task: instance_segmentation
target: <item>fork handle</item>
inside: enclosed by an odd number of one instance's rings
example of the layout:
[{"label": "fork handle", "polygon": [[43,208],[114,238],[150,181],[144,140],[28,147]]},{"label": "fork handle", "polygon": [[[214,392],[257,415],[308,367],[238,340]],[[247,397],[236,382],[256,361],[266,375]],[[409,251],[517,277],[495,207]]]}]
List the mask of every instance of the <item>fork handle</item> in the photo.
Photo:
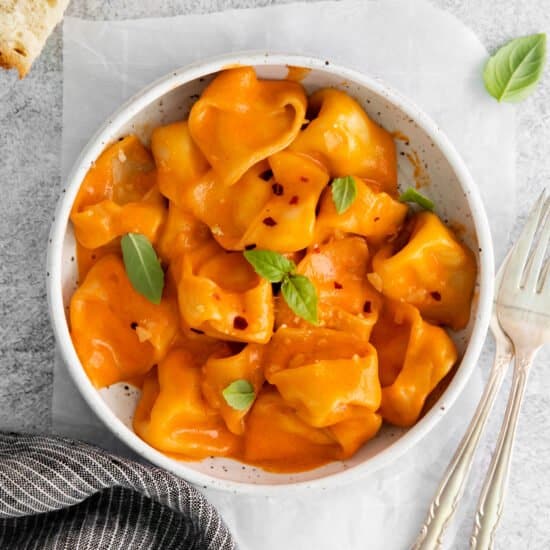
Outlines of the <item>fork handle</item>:
[{"label": "fork handle", "polygon": [[470,550],[489,550],[493,548],[496,530],[502,513],[509,474],[514,441],[519,415],[528,375],[536,350],[523,351],[517,350],[511,391],[496,450],[492,458],[490,468],[484,483],[478,504],[473,532],[470,542]]},{"label": "fork handle", "polygon": [[506,371],[512,358],[512,354],[508,342],[497,340],[495,358],[485,390],[468,429],[459,446],[447,470],[432,502],[427,517],[419,535],[411,549],[416,550],[435,550],[441,548],[443,534],[456,510],[473,461],[474,454],[483,430]]}]

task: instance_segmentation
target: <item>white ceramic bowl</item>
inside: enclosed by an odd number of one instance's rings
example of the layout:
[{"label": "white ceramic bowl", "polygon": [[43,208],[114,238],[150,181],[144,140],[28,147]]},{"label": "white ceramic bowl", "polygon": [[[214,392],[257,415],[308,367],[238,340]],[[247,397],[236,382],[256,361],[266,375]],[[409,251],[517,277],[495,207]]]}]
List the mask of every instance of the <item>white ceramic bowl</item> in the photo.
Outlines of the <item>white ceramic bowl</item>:
[{"label": "white ceramic bowl", "polygon": [[[493,254],[488,221],[475,184],[455,149],[434,122],[418,108],[382,83],[359,73],[312,58],[262,53],[226,56],[194,64],[167,75],[133,97],[108,120],[91,139],[79,157],[69,177],[57,210],[51,234],[48,262],[48,291],[50,312],[58,344],[69,372],[86,401],[111,431],[137,453],[153,463],[197,484],[241,492],[271,494],[298,488],[325,487],[348,482],[386,465],[422,439],[442,417],[461,391],[475,366],[487,331],[493,295]],[[309,92],[327,86],[343,89],[358,100],[372,118],[391,131],[399,131],[408,137],[408,143],[397,139],[399,166],[400,185],[409,185],[413,177],[412,166],[405,153],[416,152],[431,182],[425,191],[436,202],[438,215],[463,227],[462,237],[477,254],[479,272],[471,322],[467,329],[454,337],[463,357],[454,378],[437,403],[413,428],[405,430],[385,426],[377,437],[344,462],[335,462],[311,471],[295,474],[275,474],[228,459],[214,458],[201,461],[178,461],[159,452],[140,439],[130,426],[138,391],[126,392],[120,384],[98,392],[89,381],[79,361],[71,340],[66,315],[70,297],[76,286],[75,240],[69,219],[70,209],[82,180],[91,164],[109,143],[129,133],[136,133],[146,142],[156,126],[186,117],[192,103],[219,70],[237,64],[254,66],[260,77],[278,79],[286,77],[288,65],[311,69],[301,82]]]}]

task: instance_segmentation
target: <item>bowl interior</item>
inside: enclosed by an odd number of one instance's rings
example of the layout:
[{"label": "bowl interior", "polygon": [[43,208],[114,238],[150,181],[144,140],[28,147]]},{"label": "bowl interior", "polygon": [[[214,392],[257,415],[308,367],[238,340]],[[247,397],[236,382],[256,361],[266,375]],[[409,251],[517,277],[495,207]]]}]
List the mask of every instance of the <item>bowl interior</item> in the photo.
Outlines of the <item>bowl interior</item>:
[{"label": "bowl interior", "polygon": [[[473,214],[468,194],[442,148],[439,140],[430,136],[421,121],[422,115],[415,116],[412,106],[404,110],[381,85],[369,86],[331,67],[326,67],[318,62],[309,64],[311,69],[301,81],[309,93],[323,87],[329,86],[341,89],[352,95],[365,109],[371,118],[395,135],[399,162],[399,183],[401,188],[416,184],[435,201],[437,212],[442,219],[453,226],[461,238],[478,256],[478,266],[481,265]],[[397,444],[412,436],[411,431],[385,426],[376,438],[368,443],[351,458],[345,461],[331,463],[321,468],[298,474],[273,474],[229,459],[211,458],[200,461],[181,461],[164,456],[150,448],[133,433],[131,426],[134,407],[140,391],[121,383],[98,392],[102,402],[93,407],[107,424],[112,416],[108,411],[102,412],[106,407],[128,428],[120,427],[115,432],[135,450],[153,461],[189,479],[207,483],[212,480],[214,485],[223,486],[224,481],[264,485],[294,484],[298,482],[310,482],[369,463],[381,463],[382,454],[388,458]],[[158,94],[153,94],[137,108],[126,110],[126,115],[115,119],[106,126],[102,134],[101,150],[108,142],[130,133],[136,133],[145,143],[149,142],[151,132],[156,126],[186,118],[192,105],[214,75],[204,75],[182,84],[177,84]],[[61,244],[61,289],[65,312],[77,283],[77,271],[74,235],[70,224],[65,220],[66,228]],[[257,61],[256,70],[260,77],[274,79],[286,78],[288,71],[287,65]],[[463,356],[478,316],[479,300],[474,300],[471,322],[465,330],[452,336]],[[90,383],[75,377],[80,389],[87,383],[90,387],[83,392],[88,401],[93,390]],[[446,403],[449,393],[447,388],[436,405],[439,410]],[[71,371],[83,368],[65,353]],[[73,196],[80,183],[76,179],[67,183],[74,192],[66,194]],[[429,419],[423,418],[417,427]]]}]

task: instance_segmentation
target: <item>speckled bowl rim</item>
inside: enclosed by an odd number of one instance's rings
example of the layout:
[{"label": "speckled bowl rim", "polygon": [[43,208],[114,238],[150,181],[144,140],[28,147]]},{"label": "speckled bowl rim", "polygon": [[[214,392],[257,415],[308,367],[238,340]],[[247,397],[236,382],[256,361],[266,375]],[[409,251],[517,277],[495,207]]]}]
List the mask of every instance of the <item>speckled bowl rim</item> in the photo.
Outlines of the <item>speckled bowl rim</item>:
[{"label": "speckled bowl rim", "polygon": [[[58,203],[50,235],[47,264],[47,288],[49,311],[56,339],[69,372],[79,391],[93,411],[114,434],[141,457],[197,485],[241,493],[267,495],[281,495],[308,488],[326,488],[342,485],[364,477],[389,464],[421,440],[441,419],[455,401],[470,377],[479,358],[489,325],[494,287],[493,246],[487,217],[478,189],[460,156],[443,132],[419,107],[381,81],[325,60],[305,56],[258,52],[245,52],[221,56],[197,62],[170,73],[145,88],[130,99],[101,126],[82,151],[69,174],[64,191]],[[217,72],[230,65],[288,65],[327,71],[368,89],[384,97],[415,121],[439,148],[455,173],[471,210],[477,240],[481,249],[479,271],[479,292],[476,319],[461,363],[451,382],[438,402],[445,398],[445,410],[435,404],[421,420],[394,443],[376,455],[353,467],[318,479],[280,484],[257,484],[216,478],[187,467],[185,462],[175,461],[149,446],[119,420],[103,400],[88,378],[79,360],[71,340],[62,297],[62,249],[71,208],[80,185],[90,165],[99,155],[118,129],[146,106],[175,88],[188,82]]]}]

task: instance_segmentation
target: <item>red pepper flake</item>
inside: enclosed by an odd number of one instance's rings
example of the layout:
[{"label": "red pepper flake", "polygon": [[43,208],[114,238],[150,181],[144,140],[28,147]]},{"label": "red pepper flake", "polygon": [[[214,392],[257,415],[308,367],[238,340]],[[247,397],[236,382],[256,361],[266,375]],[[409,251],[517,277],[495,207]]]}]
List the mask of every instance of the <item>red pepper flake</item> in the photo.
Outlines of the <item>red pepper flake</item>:
[{"label": "red pepper flake", "polygon": [[318,245],[314,245],[312,250],[314,254],[315,253],[320,253],[320,247]]},{"label": "red pepper flake", "polygon": [[238,330],[244,330],[248,327],[248,323],[246,319],[244,317],[240,316],[236,316],[233,321],[233,327]]},{"label": "red pepper flake", "polygon": [[279,183],[274,183],[272,186],[273,193],[278,196],[279,196],[283,195],[284,191],[284,187]]},{"label": "red pepper flake", "polygon": [[368,300],[364,303],[363,308],[363,312],[367,313],[371,313],[372,308],[371,305],[371,301],[368,301]]},{"label": "red pepper flake", "polygon": [[203,335],[204,333],[205,335],[204,331],[203,331],[199,329],[194,328],[190,328],[191,331],[197,334]]},{"label": "red pepper flake", "polygon": [[380,218],[381,217],[377,216],[374,218],[374,222],[376,222],[380,220]]},{"label": "red pepper flake", "polygon": [[334,284],[334,288],[337,289],[341,289],[343,288],[342,284],[338,283],[340,282],[335,281]]},{"label": "red pepper flake", "polygon": [[259,174],[259,178],[263,179],[264,181],[268,181],[273,177],[273,173],[271,169],[269,169]]},{"label": "red pepper flake", "polygon": [[138,323],[136,322],[132,322],[130,325],[130,326],[132,330],[136,330],[138,326]]},{"label": "red pepper flake", "polygon": [[300,181],[304,182],[308,182],[309,180],[309,178],[305,176],[300,176]]},{"label": "red pepper flake", "polygon": [[245,246],[245,250],[252,250],[256,248],[256,244],[249,244]]},{"label": "red pepper flake", "polygon": [[277,222],[271,217],[267,217],[263,219],[263,224],[264,224],[271,227],[277,225]]},{"label": "red pepper flake", "polygon": [[441,295],[438,291],[434,291],[430,293],[430,294],[435,301],[441,301]]},{"label": "red pepper flake", "polygon": [[214,299],[217,299],[215,300],[220,301],[220,296],[216,293],[213,294]]},{"label": "red pepper flake", "polygon": [[298,204],[299,200],[299,197],[296,195],[295,195],[290,199],[289,203],[290,205],[294,205]]}]

